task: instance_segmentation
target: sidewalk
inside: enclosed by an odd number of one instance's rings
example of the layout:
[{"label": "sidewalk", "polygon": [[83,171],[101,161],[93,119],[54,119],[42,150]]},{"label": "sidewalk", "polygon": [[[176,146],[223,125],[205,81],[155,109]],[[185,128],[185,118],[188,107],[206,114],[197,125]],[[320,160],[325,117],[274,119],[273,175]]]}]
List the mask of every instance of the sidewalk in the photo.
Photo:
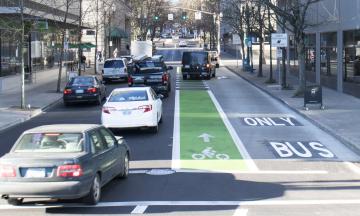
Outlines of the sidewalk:
[{"label": "sidewalk", "polygon": [[[48,108],[60,102],[62,98],[62,90],[66,84],[66,72],[64,67],[62,74],[61,91],[60,93],[56,92],[58,73],[58,67],[38,72],[33,76],[33,82],[26,82],[25,87],[25,103],[28,109],[24,110],[20,110],[21,100],[21,78],[20,74],[0,78],[2,83],[2,87],[0,90],[0,131],[8,128],[38,115]],[[86,73],[93,74],[93,68],[88,68]]]},{"label": "sidewalk", "polygon": [[[225,66],[230,70],[236,73],[248,81],[273,97],[279,100],[312,122],[320,128],[332,135],[346,145],[359,154],[360,154],[360,104],[360,99],[346,94],[340,93],[334,90],[324,87],[323,88],[323,102],[325,106],[325,110],[319,109],[319,105],[307,105],[310,109],[306,111],[303,106],[304,98],[294,98],[293,96],[298,85],[298,78],[287,73],[287,81],[295,90],[281,90],[279,83],[271,84],[267,84],[265,83],[269,76],[269,65],[263,65],[263,77],[257,77],[257,70],[253,73],[246,72],[242,71],[242,63],[237,67],[232,65],[228,66],[227,63]],[[276,71],[276,65],[273,65],[274,77],[278,82],[278,74]],[[231,56],[225,53],[223,58],[227,59],[231,58]],[[254,69],[258,69],[258,65],[254,65]]]}]

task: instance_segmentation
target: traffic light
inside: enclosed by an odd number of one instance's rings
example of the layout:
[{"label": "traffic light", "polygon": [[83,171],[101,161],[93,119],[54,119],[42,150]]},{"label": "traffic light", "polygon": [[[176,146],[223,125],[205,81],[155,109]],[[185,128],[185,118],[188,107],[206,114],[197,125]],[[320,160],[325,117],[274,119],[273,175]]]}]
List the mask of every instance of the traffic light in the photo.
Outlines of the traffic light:
[{"label": "traffic light", "polygon": [[182,19],[185,20],[187,19],[187,12],[182,12]]}]

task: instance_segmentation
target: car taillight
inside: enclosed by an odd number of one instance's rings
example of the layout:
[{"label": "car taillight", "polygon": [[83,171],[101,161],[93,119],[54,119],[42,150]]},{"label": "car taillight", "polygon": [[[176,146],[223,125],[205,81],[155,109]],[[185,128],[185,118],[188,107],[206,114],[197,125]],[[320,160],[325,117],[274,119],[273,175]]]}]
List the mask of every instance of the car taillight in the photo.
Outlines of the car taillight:
[{"label": "car taillight", "polygon": [[62,165],[58,167],[57,172],[57,176],[60,177],[79,177],[83,175],[83,171],[80,165],[74,164],[76,165]]},{"label": "car taillight", "polygon": [[163,74],[162,78],[162,82],[166,84],[168,81],[168,74]]},{"label": "car taillight", "polygon": [[16,171],[14,166],[8,165],[0,165],[0,177],[16,177]]},{"label": "car taillight", "polygon": [[70,89],[64,89],[64,93],[63,91],[64,95],[67,95],[72,93],[72,90]]},{"label": "car taillight", "polygon": [[128,76],[128,84],[130,87],[133,83],[133,79],[132,76]]},{"label": "car taillight", "polygon": [[152,110],[152,105],[142,105],[144,106],[139,106],[138,108],[139,110],[143,110],[144,114],[146,112],[148,112]]},{"label": "car taillight", "polygon": [[97,88],[93,87],[92,88],[88,88],[87,91],[89,93],[96,93],[97,92]]},{"label": "car taillight", "polygon": [[102,112],[109,114],[110,114],[110,110],[111,111],[117,110],[113,107],[103,107],[102,110]]}]

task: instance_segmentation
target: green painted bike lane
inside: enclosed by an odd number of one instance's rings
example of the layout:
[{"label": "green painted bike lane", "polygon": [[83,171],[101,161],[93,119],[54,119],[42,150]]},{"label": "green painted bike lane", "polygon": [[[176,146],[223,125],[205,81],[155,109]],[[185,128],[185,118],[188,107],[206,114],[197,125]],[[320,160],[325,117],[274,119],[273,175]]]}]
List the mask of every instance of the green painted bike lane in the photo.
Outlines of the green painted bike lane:
[{"label": "green painted bike lane", "polygon": [[244,171],[248,170],[245,162],[236,145],[226,127],[209,94],[206,90],[180,90],[179,96],[180,122],[180,167],[184,169],[190,169],[216,171]]}]

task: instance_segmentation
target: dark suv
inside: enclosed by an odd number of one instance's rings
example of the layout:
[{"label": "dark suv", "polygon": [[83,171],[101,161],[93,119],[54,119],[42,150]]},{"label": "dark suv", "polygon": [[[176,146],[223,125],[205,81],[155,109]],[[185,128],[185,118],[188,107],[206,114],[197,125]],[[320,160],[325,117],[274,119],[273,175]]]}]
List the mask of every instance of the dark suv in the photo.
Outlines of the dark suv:
[{"label": "dark suv", "polygon": [[200,78],[211,79],[211,77],[215,77],[216,75],[216,68],[218,67],[215,60],[210,52],[206,51],[191,51],[187,52],[183,52],[182,61],[182,67],[181,69],[183,77],[184,80],[190,78]]},{"label": "dark suv", "polygon": [[134,66],[132,71],[128,78],[128,84],[130,87],[135,86],[148,86],[152,87],[157,94],[161,94],[167,97],[171,89],[171,80],[169,71],[174,68],[171,66],[166,66],[161,56],[155,56],[152,58],[150,57],[139,60],[134,63]]}]

